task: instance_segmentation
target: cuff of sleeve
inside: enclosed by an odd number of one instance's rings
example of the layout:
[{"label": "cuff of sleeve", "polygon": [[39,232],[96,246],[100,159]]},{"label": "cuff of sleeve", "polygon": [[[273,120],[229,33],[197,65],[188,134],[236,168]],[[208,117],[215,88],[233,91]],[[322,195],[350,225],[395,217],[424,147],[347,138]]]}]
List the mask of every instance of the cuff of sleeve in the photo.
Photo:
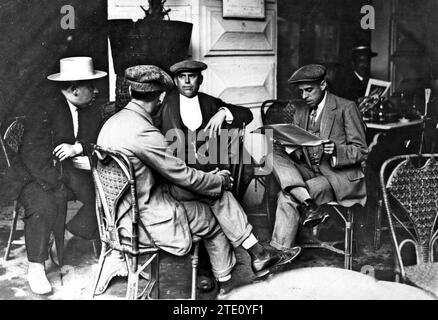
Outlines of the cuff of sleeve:
[{"label": "cuff of sleeve", "polygon": [[81,144],[82,143],[80,143],[76,141],[76,142],[73,146],[74,149],[77,155],[79,155],[83,153],[83,148]]},{"label": "cuff of sleeve", "polygon": [[222,107],[218,110],[225,110],[226,114],[226,116],[225,121],[229,124],[231,124],[234,119],[234,118],[232,114],[229,110],[229,109],[225,107]]},{"label": "cuff of sleeve", "polygon": [[336,167],[337,163],[337,158],[336,156],[332,156],[331,159],[331,165],[332,167]]}]

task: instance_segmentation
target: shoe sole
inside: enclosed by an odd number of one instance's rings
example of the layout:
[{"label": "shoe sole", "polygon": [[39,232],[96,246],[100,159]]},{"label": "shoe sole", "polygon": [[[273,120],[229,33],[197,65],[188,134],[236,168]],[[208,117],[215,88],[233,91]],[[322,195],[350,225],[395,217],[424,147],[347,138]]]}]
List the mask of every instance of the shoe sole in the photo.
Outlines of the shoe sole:
[{"label": "shoe sole", "polygon": [[264,276],[270,273],[270,270],[268,269],[272,268],[272,266],[266,269],[264,269],[255,273],[256,278],[259,278]]},{"label": "shoe sole", "polygon": [[302,249],[300,246],[299,248],[295,254],[288,259],[284,261],[282,261],[278,263],[275,265],[273,266],[279,266],[287,264],[291,262],[301,253]]}]

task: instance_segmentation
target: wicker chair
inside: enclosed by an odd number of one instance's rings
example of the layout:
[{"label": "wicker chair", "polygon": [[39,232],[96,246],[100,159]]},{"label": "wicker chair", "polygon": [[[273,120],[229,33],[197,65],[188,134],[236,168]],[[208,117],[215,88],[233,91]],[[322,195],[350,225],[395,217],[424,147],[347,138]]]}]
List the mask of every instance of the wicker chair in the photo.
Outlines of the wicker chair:
[{"label": "wicker chair", "polygon": [[[147,229],[143,227],[139,216],[134,169],[128,158],[122,153],[95,146],[94,154],[91,160],[91,167],[96,190],[96,211],[102,246],[99,262],[98,273],[95,280],[92,295],[94,297],[103,266],[107,255],[113,250],[117,250],[123,254],[128,268],[128,281],[126,299],[133,299],[139,298],[159,299],[159,261],[160,249],[156,246]],[[116,214],[120,199],[128,193],[132,203],[130,215],[132,226],[129,230],[119,224],[121,219]],[[199,242],[199,239],[193,239],[192,274],[191,299],[196,299],[196,288]],[[139,228],[143,228],[144,233],[148,238],[147,245],[139,242]],[[139,294],[138,290],[140,276],[148,282]],[[139,261],[144,255],[147,261],[140,265]]]},{"label": "wicker chair", "polygon": [[[3,137],[0,137],[0,141],[5,160],[8,168],[11,167],[11,159],[10,152],[17,154],[21,144],[22,139],[24,132],[24,126],[23,121],[24,117],[16,117],[14,121],[9,125],[4,134]],[[19,204],[16,199],[13,204],[12,220],[9,235],[6,249],[4,259],[6,262],[9,258],[11,247],[13,245],[24,245],[24,241],[14,240],[16,236],[16,229],[18,218]]]},{"label": "wicker chair", "polygon": [[[404,155],[392,157],[383,163],[380,172],[380,181],[384,204],[392,237],[396,261],[395,267],[396,279],[400,278],[404,282],[414,285],[434,294],[438,298],[438,263],[434,262],[434,246],[438,237],[437,223],[438,213],[438,159],[438,154],[425,154],[421,155]],[[405,261],[409,258],[404,250],[406,244],[412,244],[415,251],[416,262],[410,266]],[[396,229],[396,225],[402,227]],[[406,255],[402,256],[403,251]]]}]

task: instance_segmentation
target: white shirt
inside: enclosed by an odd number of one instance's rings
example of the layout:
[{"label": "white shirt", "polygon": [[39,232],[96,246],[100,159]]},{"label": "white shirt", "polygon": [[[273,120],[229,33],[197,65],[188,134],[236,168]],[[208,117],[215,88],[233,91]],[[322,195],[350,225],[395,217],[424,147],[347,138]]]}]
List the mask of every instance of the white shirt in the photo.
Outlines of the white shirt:
[{"label": "white shirt", "polygon": [[324,98],[322,100],[318,105],[317,108],[315,121],[317,121],[319,118],[325,105],[327,96],[327,92],[325,92]]},{"label": "white shirt", "polygon": [[[189,98],[185,96],[180,94],[180,115],[184,125],[192,131],[194,131],[199,128],[202,124],[203,119],[200,105],[198,96],[192,97],[194,98]],[[226,112],[226,120],[229,124],[233,121],[233,117],[231,113],[227,108],[223,107],[219,109],[224,109]]]},{"label": "white shirt", "polygon": [[74,137],[77,138],[78,130],[78,112],[77,107],[73,105],[70,101],[67,100],[68,105],[72,116],[73,121]]},{"label": "white shirt", "polygon": [[[88,158],[85,156],[79,156],[79,155],[72,158],[73,164],[73,166],[80,169],[91,170]],[[76,140],[77,137],[79,124],[78,123],[78,111],[77,107],[73,105],[70,101],[67,100],[68,105],[72,116],[73,124],[74,136]],[[78,154],[83,153],[82,146],[76,141],[74,145],[73,146]]]}]

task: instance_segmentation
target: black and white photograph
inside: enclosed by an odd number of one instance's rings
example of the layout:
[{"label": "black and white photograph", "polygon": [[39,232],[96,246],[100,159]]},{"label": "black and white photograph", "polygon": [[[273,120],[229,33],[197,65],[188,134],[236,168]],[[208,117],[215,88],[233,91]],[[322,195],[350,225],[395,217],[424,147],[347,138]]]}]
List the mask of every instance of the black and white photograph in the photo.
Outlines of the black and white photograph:
[{"label": "black and white photograph", "polygon": [[354,300],[438,300],[438,49],[438,0],[37,0],[0,0],[0,300],[146,300],[153,309],[159,299],[163,318],[210,318],[238,316],[247,319],[270,318],[275,310],[287,312],[289,301]]}]

